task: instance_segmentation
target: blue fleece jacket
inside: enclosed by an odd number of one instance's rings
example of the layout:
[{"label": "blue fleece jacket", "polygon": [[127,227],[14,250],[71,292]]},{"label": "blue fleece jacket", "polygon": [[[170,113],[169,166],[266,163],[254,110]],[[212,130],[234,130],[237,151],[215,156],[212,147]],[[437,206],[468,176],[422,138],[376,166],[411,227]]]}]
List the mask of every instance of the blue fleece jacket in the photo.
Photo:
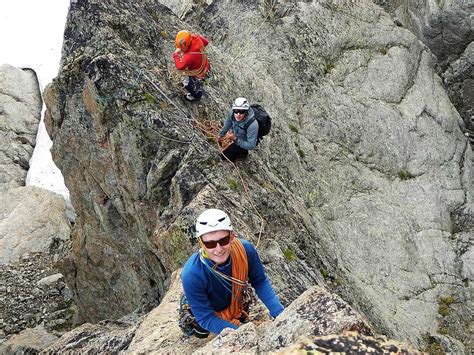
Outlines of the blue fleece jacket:
[{"label": "blue fleece jacket", "polygon": [[[184,290],[187,300],[198,323],[201,327],[213,333],[219,334],[223,329],[228,327],[234,329],[239,328],[234,324],[226,321],[216,315],[214,311],[221,311],[229,306],[231,302],[231,291],[225,287],[219,279],[204,265],[199,256],[199,252],[195,252],[188,260],[183,268],[181,276]],[[259,297],[269,310],[271,317],[277,317],[284,309],[272,287],[256,250],[252,244],[244,239],[240,239],[246,251],[249,265],[248,277],[251,284]],[[218,270],[230,276],[232,275],[232,262],[230,256],[229,260],[224,264],[217,266]],[[214,264],[210,259],[204,259],[211,268]]]},{"label": "blue fleece jacket", "polygon": [[234,115],[232,110],[228,111],[223,127],[219,133],[219,136],[222,137],[226,134],[229,129],[232,129],[237,139],[235,143],[240,147],[246,150],[251,150],[255,149],[257,141],[259,125],[256,119],[249,126],[247,130],[245,129],[245,125],[251,120],[253,119],[255,114],[253,109],[249,107],[249,110],[244,120],[239,122],[235,120]]}]

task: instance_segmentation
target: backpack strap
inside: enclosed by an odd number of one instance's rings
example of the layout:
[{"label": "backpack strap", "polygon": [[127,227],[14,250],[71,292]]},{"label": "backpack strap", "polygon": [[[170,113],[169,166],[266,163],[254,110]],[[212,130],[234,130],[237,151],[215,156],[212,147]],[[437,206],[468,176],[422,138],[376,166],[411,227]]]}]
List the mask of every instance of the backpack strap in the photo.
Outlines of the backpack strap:
[{"label": "backpack strap", "polygon": [[252,118],[252,119],[247,122],[244,126],[244,129],[247,130],[248,130],[249,126],[256,120],[255,116],[253,117]]}]

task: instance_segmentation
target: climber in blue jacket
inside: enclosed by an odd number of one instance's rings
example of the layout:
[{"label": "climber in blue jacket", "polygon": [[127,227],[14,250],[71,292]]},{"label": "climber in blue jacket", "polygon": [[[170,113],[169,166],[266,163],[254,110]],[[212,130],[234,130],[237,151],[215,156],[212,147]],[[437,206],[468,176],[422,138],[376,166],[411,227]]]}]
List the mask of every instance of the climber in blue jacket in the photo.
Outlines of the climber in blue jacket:
[{"label": "climber in blue jacket", "polygon": [[201,337],[207,337],[210,332],[218,334],[225,328],[236,329],[242,323],[246,321],[248,309],[245,303],[249,284],[254,288],[256,293],[269,310],[272,317],[277,317],[284,309],[272,287],[255,248],[251,243],[243,239],[237,238],[233,231],[230,219],[226,213],[217,209],[210,209],[203,212],[198,218],[196,224],[196,230],[201,249],[193,254],[186,263],[181,274],[185,297],[182,301],[181,308],[186,307],[190,308],[190,314],[194,317],[194,321],[188,333]]},{"label": "climber in blue jacket", "polygon": [[228,112],[223,126],[219,133],[217,139],[220,146],[225,138],[228,138],[232,143],[222,151],[222,156],[232,161],[241,158],[246,158],[249,151],[255,149],[258,142],[259,123],[255,118],[255,113],[246,98],[239,97],[232,103],[232,109]]}]

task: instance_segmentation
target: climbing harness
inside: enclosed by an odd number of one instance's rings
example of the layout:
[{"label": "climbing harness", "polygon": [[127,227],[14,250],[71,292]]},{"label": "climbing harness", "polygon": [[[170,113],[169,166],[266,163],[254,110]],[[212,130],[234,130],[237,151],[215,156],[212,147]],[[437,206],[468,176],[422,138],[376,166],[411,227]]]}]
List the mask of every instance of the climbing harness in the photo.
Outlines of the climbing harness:
[{"label": "climbing harness", "polygon": [[199,338],[207,338],[210,332],[200,327],[195,318],[192,312],[189,304],[184,293],[180,297],[179,320],[179,326],[185,335],[189,336],[193,335]]},{"label": "climbing harness", "polygon": [[206,78],[208,70],[207,71],[209,61],[206,53],[204,50],[200,52],[186,52],[186,54],[198,54],[202,55],[201,63],[199,68],[191,70],[189,69],[180,70],[180,74],[181,73],[188,76],[194,76],[200,79],[202,79]]}]

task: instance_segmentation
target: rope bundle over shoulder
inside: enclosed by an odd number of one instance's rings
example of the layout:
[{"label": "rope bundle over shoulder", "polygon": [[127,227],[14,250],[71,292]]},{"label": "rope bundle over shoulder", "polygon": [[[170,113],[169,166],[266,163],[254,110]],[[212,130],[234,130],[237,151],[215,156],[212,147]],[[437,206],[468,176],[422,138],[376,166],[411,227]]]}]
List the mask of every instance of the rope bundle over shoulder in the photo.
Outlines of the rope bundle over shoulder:
[{"label": "rope bundle over shoulder", "polygon": [[[240,318],[248,315],[244,309],[244,298],[245,294],[248,290],[248,258],[244,247],[242,243],[238,238],[235,238],[231,246],[232,270],[232,276],[229,276],[209,266],[205,260],[206,257],[203,249],[201,249],[200,254],[201,260],[208,268],[222,283],[227,290],[231,291],[232,294],[231,304],[225,309],[219,312],[215,312],[217,316],[236,325],[241,325]],[[229,288],[230,284],[232,286],[231,290]]]},{"label": "rope bundle over shoulder", "polygon": [[230,306],[222,311],[215,313],[221,318],[237,325],[241,325],[239,319],[244,311],[243,308],[243,293],[246,286],[247,288],[248,270],[248,261],[246,252],[242,243],[239,239],[235,238],[231,246],[232,268],[232,278],[241,282],[232,282],[232,295],[233,295]]},{"label": "rope bundle over shoulder", "polygon": [[201,63],[199,68],[193,70],[189,69],[186,69],[182,71],[185,75],[190,76],[194,76],[199,78],[202,79],[206,77],[208,72],[208,57],[206,53],[205,52],[204,46],[201,46],[200,51],[198,52],[189,52],[185,54],[191,55],[194,54],[201,55]]}]

